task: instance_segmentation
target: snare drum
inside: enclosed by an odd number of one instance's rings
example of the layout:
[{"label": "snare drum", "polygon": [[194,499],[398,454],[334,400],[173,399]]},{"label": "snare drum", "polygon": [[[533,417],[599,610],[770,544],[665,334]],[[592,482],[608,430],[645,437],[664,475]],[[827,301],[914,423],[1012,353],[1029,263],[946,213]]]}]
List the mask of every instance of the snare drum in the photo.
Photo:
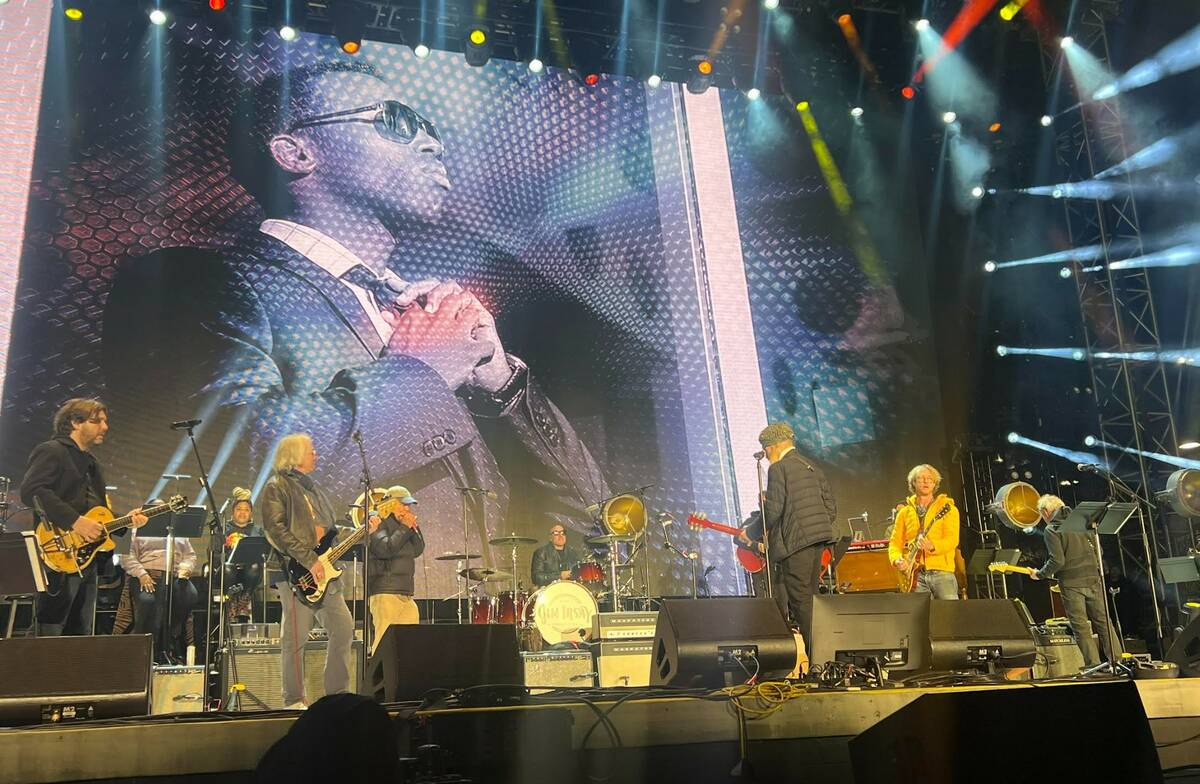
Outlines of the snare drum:
[{"label": "snare drum", "polygon": [[532,606],[533,622],[542,638],[551,645],[563,642],[577,642],[589,637],[597,611],[597,603],[590,590],[578,583],[564,580],[555,582],[541,588],[530,597],[528,606]]},{"label": "snare drum", "polygon": [[483,595],[470,596],[469,604],[470,606],[470,622],[473,624],[487,624],[495,622],[495,601],[494,597]]},{"label": "snare drum", "polygon": [[593,561],[585,561],[576,565],[572,571],[572,577],[573,581],[580,583],[594,590],[602,586],[605,580],[605,573],[602,565]]},{"label": "snare drum", "polygon": [[505,591],[500,593],[495,602],[494,623],[505,624],[513,624],[524,619],[528,595],[523,591],[516,592],[515,597],[512,591]]}]

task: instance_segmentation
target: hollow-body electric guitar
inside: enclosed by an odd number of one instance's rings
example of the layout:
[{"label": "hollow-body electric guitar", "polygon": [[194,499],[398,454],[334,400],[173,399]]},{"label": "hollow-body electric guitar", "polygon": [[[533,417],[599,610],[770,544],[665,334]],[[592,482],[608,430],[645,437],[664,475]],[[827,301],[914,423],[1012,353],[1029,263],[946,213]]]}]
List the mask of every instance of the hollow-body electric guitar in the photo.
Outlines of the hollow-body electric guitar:
[{"label": "hollow-body electric guitar", "polygon": [[713,530],[733,536],[738,547],[736,554],[740,563],[746,571],[755,574],[762,570],[765,566],[765,561],[762,556],[754,552],[736,537],[741,533],[741,529],[708,520],[703,514],[697,513],[688,516],[688,524],[694,528],[704,528]]},{"label": "hollow-body electric guitar", "polygon": [[951,504],[947,503],[935,516],[924,524],[917,535],[906,547],[903,565],[897,569],[897,577],[899,590],[904,593],[910,593],[915,591],[919,574],[924,567],[924,558],[925,552],[922,546],[928,532],[937,521],[950,512]]},{"label": "hollow-body electric guitar", "polygon": [[[104,529],[104,535],[92,542],[87,542],[77,533],[70,529],[61,529],[44,519],[39,522],[35,530],[40,555],[46,567],[54,571],[64,573],[79,572],[88,567],[100,552],[112,551],[116,546],[110,535],[132,525],[132,513],[117,518],[106,506],[96,506],[83,515],[100,523]],[[175,495],[165,503],[141,509],[141,513],[149,517],[168,512],[180,512],[187,508],[187,499],[180,495]]]}]

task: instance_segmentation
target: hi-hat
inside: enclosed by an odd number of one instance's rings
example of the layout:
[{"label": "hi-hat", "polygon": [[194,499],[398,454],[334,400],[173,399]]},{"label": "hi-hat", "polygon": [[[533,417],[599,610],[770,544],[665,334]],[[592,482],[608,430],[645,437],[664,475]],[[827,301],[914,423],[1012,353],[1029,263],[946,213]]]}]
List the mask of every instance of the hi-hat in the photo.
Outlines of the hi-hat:
[{"label": "hi-hat", "polygon": [[537,544],[538,540],[534,538],[515,534],[510,534],[498,537],[489,540],[489,544],[495,546],[513,546]]},{"label": "hi-hat", "polygon": [[472,553],[464,554],[460,552],[447,552],[434,558],[435,560],[444,561],[472,560],[481,558],[482,556],[476,553]]},{"label": "hi-hat", "polygon": [[632,541],[635,537],[632,535],[607,534],[596,536],[586,539],[586,543],[594,545],[604,545],[619,542],[623,542]]}]

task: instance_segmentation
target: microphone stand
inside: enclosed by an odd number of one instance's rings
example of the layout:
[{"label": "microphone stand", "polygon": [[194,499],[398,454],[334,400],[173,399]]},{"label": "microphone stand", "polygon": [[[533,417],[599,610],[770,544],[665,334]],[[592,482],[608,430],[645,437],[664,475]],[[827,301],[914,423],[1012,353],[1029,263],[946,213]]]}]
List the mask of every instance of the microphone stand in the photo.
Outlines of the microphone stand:
[{"label": "microphone stand", "polygon": [[[220,565],[223,571],[225,555],[224,539],[220,516],[209,480],[207,471],[199,451],[194,432],[195,427],[201,424],[200,420],[190,420],[181,428],[172,429],[185,429],[199,470],[199,482],[206,495],[206,504],[210,513],[209,525],[210,537],[210,564],[207,597],[209,606],[207,620],[210,625],[206,632],[206,637],[211,633],[212,577],[212,565],[213,540],[219,540],[221,547]],[[209,694],[209,683],[212,647],[206,638],[204,670],[205,696]],[[224,647],[224,624],[220,623],[218,634],[218,646]],[[168,595],[168,619],[171,608],[172,597]],[[224,619],[226,609],[222,600],[221,614]],[[168,573],[166,580],[173,580],[173,575]],[[168,546],[173,550],[173,541],[168,541]]]},{"label": "microphone stand", "polygon": [[[369,572],[369,552],[371,535],[369,532],[363,536],[363,603],[364,607],[363,626],[363,642],[356,681],[357,691],[362,692],[361,685],[366,677],[368,656],[371,639],[371,617],[368,586]],[[369,520],[375,506],[372,494],[373,483],[363,442],[361,431],[355,430],[351,436],[357,446],[362,466],[362,477],[364,506],[362,524],[369,527]],[[352,587],[351,607],[355,599]],[[353,631],[352,629],[351,647],[353,650]]]},{"label": "microphone stand", "polygon": [[[1159,644],[1160,654],[1165,652],[1163,626],[1160,609],[1153,557],[1147,536],[1147,525],[1143,510],[1144,504],[1148,507],[1149,503],[1117,475],[1100,467],[1108,483],[1110,500],[1114,502],[1118,500],[1118,489],[1137,505],[1136,506],[1147,569],[1148,582],[1154,611],[1156,640]],[[1106,582],[1102,587],[1106,596],[1109,595]],[[1097,557],[1102,559],[1102,554],[1098,549]],[[1123,648],[1123,639],[1120,642]]]},{"label": "microphone stand", "polygon": [[760,518],[763,528],[763,555],[765,563],[766,579],[766,592],[768,598],[774,598],[772,565],[770,553],[769,533],[767,527],[765,509],[765,490],[763,484],[761,462],[765,456],[765,452],[758,452],[756,456],[756,476],[757,482]]},{"label": "microphone stand", "polygon": [[681,550],[674,545],[670,540],[666,524],[663,525],[664,541],[664,546],[679,557],[689,561],[691,566],[692,586],[692,599],[698,599],[698,583],[696,571],[697,567],[698,555],[695,551],[687,552]]}]

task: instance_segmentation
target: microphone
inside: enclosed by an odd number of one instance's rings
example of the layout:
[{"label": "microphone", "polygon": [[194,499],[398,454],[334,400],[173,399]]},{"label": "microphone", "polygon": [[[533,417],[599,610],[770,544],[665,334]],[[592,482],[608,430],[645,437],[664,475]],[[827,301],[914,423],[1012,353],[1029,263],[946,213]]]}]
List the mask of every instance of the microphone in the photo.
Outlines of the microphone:
[{"label": "microphone", "polygon": [[674,518],[667,512],[660,512],[657,516],[660,524],[664,527],[674,524]]},{"label": "microphone", "polygon": [[754,459],[759,460],[763,459],[765,456],[765,451],[758,451],[753,454]]},{"label": "microphone", "polygon": [[185,420],[173,422],[170,424],[170,428],[174,430],[192,429],[202,423],[202,419],[191,419],[189,420]]},{"label": "microphone", "polygon": [[1076,465],[1078,471],[1083,472],[1088,472],[1100,474],[1101,473],[1109,473],[1107,469],[1100,465],[1092,463],[1080,463]]},{"label": "microphone", "polygon": [[226,510],[230,503],[231,499],[227,497],[218,512],[218,517],[223,517]]},{"label": "microphone", "polygon": [[356,429],[351,435],[352,439],[357,443],[362,444],[362,436],[361,431]]},{"label": "microphone", "polygon": [[457,489],[461,492],[468,492],[479,493],[490,499],[497,499],[498,495],[496,492],[488,489],[477,487],[470,486],[466,487],[458,487]]}]

